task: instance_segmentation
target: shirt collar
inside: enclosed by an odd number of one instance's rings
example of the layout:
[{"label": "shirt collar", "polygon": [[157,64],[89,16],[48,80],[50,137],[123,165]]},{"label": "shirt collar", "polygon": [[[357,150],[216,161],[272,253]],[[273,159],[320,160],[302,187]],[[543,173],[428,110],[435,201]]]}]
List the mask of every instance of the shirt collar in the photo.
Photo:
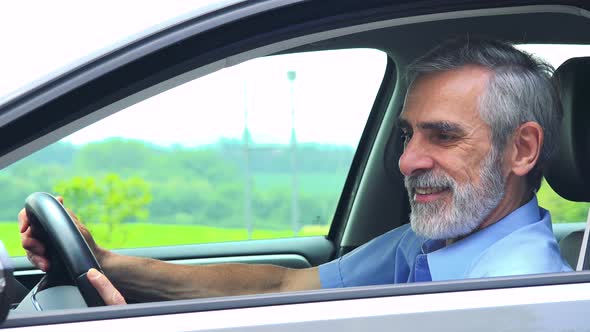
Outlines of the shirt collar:
[{"label": "shirt collar", "polygon": [[495,223],[464,238],[448,246],[444,246],[445,241],[437,240],[427,240],[422,247],[423,252],[427,254],[430,272],[433,280],[445,280],[460,279],[464,277],[464,273],[478,256],[490,246],[507,235],[522,227],[536,222],[541,219],[538,203],[535,196],[530,201]]}]

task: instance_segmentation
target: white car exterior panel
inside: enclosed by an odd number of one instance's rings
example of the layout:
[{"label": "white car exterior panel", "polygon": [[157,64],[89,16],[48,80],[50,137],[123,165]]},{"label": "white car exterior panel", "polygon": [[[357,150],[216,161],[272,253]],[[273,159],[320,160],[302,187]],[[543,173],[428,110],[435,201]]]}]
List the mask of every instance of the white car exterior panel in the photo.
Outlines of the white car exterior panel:
[{"label": "white car exterior panel", "polygon": [[[341,331],[475,331],[581,331],[590,330],[587,317],[590,312],[590,283],[574,283],[563,285],[553,285],[408,295],[251,307],[176,314],[167,314],[127,318],[96,320],[62,324],[43,325],[5,329],[5,331],[128,331],[140,329],[146,331]],[[316,33],[271,44],[222,59],[216,61],[153,86],[112,104],[1,157],[2,163],[11,162],[80,128],[132,104],[194,78],[257,57],[320,41],[360,32],[395,26],[458,18],[528,13],[561,13],[590,18],[589,12],[575,7],[542,5],[449,12],[393,19]],[[377,137],[376,147],[384,147],[390,134],[390,128],[384,126]],[[382,167],[382,153],[371,153],[367,169]],[[348,229],[345,233],[341,245],[355,245],[354,230]],[[23,114],[17,112],[0,115],[0,125],[10,122]],[[227,17],[217,18],[216,25],[238,19],[227,13]],[[372,184],[368,181],[362,181],[357,196],[362,196],[365,189]],[[191,35],[205,30],[212,24],[192,27]],[[391,110],[386,115],[386,122],[390,124],[397,113]],[[272,3],[278,6],[298,2],[285,0]],[[255,13],[264,9],[252,7],[247,14]],[[361,213],[353,205],[351,215]],[[87,309],[87,317],[91,317],[95,309]],[[108,309],[125,311],[126,307],[116,307]],[[328,293],[340,292],[336,289],[322,291]],[[180,40],[187,35],[179,33],[176,37]],[[126,56],[141,56],[140,51]],[[265,6],[267,2],[260,2],[259,7]],[[145,45],[156,49],[158,45]]]},{"label": "white car exterior panel", "polygon": [[428,294],[322,302],[236,309],[95,321],[7,329],[6,331],[130,331],[139,327],[145,331],[307,331],[404,331],[500,331],[504,330],[517,331],[581,331],[589,329],[587,315],[590,310],[590,283],[573,284]]}]

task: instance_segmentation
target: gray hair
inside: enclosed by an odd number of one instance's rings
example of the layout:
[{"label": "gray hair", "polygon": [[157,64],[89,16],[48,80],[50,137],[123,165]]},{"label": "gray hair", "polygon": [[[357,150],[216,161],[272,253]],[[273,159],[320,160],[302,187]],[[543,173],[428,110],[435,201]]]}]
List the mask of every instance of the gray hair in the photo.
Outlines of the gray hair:
[{"label": "gray hair", "polygon": [[542,167],[556,148],[558,142],[559,130],[563,111],[557,91],[551,80],[551,76],[554,70],[551,65],[523,51],[517,49],[507,42],[478,38],[469,38],[465,37],[451,40],[439,46],[409,66],[407,76],[409,84],[421,76],[433,73],[458,69],[467,65],[481,66],[489,69],[494,73],[489,81],[485,94],[481,96],[479,108],[480,116],[491,128],[492,147],[502,152],[517,126],[530,121],[537,122],[544,130],[544,143],[537,163],[531,172],[527,175],[528,183],[533,191],[537,191],[541,185],[542,175]]}]

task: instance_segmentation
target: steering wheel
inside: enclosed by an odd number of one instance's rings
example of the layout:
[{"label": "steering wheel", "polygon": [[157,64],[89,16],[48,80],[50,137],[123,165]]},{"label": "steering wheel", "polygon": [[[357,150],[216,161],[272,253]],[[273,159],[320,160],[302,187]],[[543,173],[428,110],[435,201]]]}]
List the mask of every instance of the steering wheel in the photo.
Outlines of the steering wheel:
[{"label": "steering wheel", "polygon": [[[105,306],[104,302],[96,290],[89,281],[86,275],[90,267],[101,271],[100,266],[90,248],[68,213],[59,201],[48,193],[37,192],[28,196],[25,202],[25,208],[34,236],[45,244],[47,255],[51,262],[51,267],[43,278],[24,299],[16,310],[22,307],[28,312],[32,307],[37,311],[60,308]],[[42,292],[46,292],[46,296],[40,296]],[[23,302],[31,301],[32,306],[28,303]]]}]

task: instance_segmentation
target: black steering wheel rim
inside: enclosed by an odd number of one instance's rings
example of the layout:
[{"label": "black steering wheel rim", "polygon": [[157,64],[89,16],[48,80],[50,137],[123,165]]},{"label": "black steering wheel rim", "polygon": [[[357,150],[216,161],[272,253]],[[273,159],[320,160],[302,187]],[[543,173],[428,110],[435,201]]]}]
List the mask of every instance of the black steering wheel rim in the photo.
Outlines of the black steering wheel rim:
[{"label": "black steering wheel rim", "polygon": [[25,209],[34,235],[46,245],[47,255],[52,262],[48,275],[67,275],[79,289],[82,296],[88,306],[97,306],[106,305],[96,290],[90,283],[86,275],[89,269],[94,268],[101,271],[100,266],[89,246],[64,207],[57,199],[48,193],[37,192],[28,196],[25,202]]}]

